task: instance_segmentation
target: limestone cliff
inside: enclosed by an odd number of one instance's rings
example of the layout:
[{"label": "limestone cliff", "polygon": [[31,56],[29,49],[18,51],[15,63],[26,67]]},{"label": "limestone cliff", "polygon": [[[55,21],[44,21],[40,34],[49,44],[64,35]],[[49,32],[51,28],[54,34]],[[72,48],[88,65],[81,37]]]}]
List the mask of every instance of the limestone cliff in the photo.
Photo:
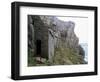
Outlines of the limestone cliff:
[{"label": "limestone cliff", "polygon": [[[40,16],[34,15],[30,15],[32,16],[28,16],[28,45],[29,49],[35,51],[31,53],[34,53],[34,56],[38,56],[37,55],[42,57],[45,58],[50,61],[51,65],[64,64],[81,64],[85,63],[84,58],[84,51],[80,45],[79,44],[79,40],[74,31],[75,25],[76,24],[72,21],[67,21],[67,22],[59,20],[57,17],[53,16],[46,16],[38,15]],[[39,49],[37,51],[37,40],[39,40],[41,44],[40,45],[41,48],[39,52],[40,55],[37,54],[37,52]]]}]

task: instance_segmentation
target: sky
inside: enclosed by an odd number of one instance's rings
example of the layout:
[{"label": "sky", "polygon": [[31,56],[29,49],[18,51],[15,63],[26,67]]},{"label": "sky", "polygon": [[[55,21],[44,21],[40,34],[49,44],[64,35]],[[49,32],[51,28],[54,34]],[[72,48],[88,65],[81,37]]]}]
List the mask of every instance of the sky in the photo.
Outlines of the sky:
[{"label": "sky", "polygon": [[79,43],[88,43],[88,18],[86,17],[57,17],[58,19],[64,21],[68,22],[69,21],[73,21],[75,23],[75,27],[74,31],[76,35],[79,39]]}]

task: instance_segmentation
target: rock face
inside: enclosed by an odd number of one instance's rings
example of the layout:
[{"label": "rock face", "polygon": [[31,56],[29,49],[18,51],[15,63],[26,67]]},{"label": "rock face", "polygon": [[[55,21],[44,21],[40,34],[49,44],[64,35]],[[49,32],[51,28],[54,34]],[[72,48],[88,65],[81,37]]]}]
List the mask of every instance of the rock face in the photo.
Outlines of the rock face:
[{"label": "rock face", "polygon": [[80,45],[79,44],[79,40],[77,36],[76,36],[74,31],[75,25],[75,23],[71,21],[65,22],[60,20],[54,16],[44,16],[38,15],[40,16],[34,15],[30,15],[32,16],[28,16],[28,46],[29,48],[34,50],[34,56],[40,56],[49,60],[52,61],[52,60],[54,56],[55,47],[56,48],[62,47],[66,48],[70,48],[74,50],[74,51],[80,55],[83,55],[84,58],[84,52]]},{"label": "rock face", "polygon": [[28,52],[32,51],[33,53],[34,51],[34,30],[33,21],[31,16],[28,16]]}]

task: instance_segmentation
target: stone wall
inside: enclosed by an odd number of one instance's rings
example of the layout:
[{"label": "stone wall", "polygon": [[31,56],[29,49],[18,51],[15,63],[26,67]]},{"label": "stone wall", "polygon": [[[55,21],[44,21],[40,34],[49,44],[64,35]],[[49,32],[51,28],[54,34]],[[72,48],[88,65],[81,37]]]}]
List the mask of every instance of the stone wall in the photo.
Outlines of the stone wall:
[{"label": "stone wall", "polygon": [[33,21],[31,16],[28,16],[28,51],[29,53],[32,52],[34,56],[34,46],[35,48],[34,43],[34,30]]},{"label": "stone wall", "polygon": [[55,42],[54,38],[55,39],[53,32],[52,31],[52,30],[49,29],[49,31],[48,36],[49,34],[48,41],[48,55],[49,61],[53,62],[52,61],[54,55],[54,51],[55,45],[54,46]]},{"label": "stone wall", "polygon": [[[63,42],[63,45],[67,48],[72,48],[78,52],[79,52],[79,40],[74,31],[75,25],[75,23],[71,21],[65,22],[60,20],[54,16],[43,16],[33,15],[29,16],[30,21],[29,19],[28,21],[30,22],[28,23],[30,28],[29,32],[35,37],[31,40],[29,37],[29,41],[28,41],[30,45],[30,41],[34,43],[34,46],[35,52],[37,49],[36,44],[37,40],[40,40],[41,42],[41,52],[40,56],[48,59],[51,60],[54,55],[54,52],[55,48],[56,48],[62,45]],[[35,56],[37,56],[36,51],[35,53]]]},{"label": "stone wall", "polygon": [[[32,16],[34,28],[34,39],[35,47],[35,51],[37,51],[37,44],[36,46],[37,40],[40,40],[41,42],[41,54],[39,54],[41,57],[48,58],[48,26],[46,26],[40,18],[39,16]],[[36,56],[37,56],[36,52],[35,55]]]}]

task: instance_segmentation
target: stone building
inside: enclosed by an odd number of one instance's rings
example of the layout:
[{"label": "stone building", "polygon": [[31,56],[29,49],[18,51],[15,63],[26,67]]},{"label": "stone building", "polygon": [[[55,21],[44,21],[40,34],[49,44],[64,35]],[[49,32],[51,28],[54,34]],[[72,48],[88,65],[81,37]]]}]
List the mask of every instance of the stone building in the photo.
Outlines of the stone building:
[{"label": "stone building", "polygon": [[[54,54],[54,50],[55,40],[54,31],[51,29],[50,24],[51,20],[49,23],[48,21],[49,25],[47,24],[47,20],[41,20],[43,19],[47,19],[42,17],[44,16],[33,16],[35,15],[31,16],[29,14],[28,19],[28,34],[29,32],[28,36],[28,40],[29,48],[31,45],[31,48],[35,49],[34,50],[34,56],[37,56],[48,59],[51,61],[52,61],[52,58]],[[35,46],[33,47],[32,45],[33,45]]]},{"label": "stone building", "polygon": [[67,22],[62,21],[53,16],[49,16],[33,15],[28,15],[28,47],[32,49],[33,49],[34,53],[34,56],[37,56],[48,59],[48,60],[52,61],[53,55],[54,57],[54,52],[55,48],[59,47],[61,44],[59,43],[63,40],[64,40],[65,46],[68,47],[74,48],[77,49],[78,45],[78,39],[74,32],[74,28],[75,24],[72,22],[71,21]]}]

